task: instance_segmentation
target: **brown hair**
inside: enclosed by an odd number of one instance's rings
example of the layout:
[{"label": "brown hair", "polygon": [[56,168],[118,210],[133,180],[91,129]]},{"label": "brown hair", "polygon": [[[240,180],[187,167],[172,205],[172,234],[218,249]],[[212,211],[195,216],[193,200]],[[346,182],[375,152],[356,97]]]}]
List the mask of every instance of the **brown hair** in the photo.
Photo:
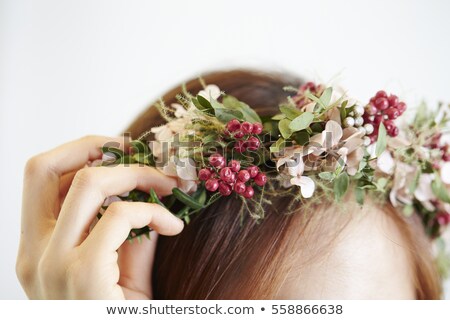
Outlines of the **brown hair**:
[{"label": "brown hair", "polygon": [[[348,222],[348,216],[344,219],[332,214],[325,203],[310,211],[297,208],[298,214],[285,214],[294,199],[290,194],[282,197],[273,197],[271,205],[265,205],[265,219],[259,224],[253,219],[247,216],[242,221],[239,212],[242,204],[239,199],[231,197],[218,201],[196,216],[180,235],[173,237],[159,237],[153,275],[155,299],[270,299],[276,297],[289,271],[298,260],[294,253],[301,248],[302,252],[312,251],[302,263],[308,264],[308,259],[318,259],[326,250],[331,250],[333,241]],[[202,77],[206,83],[218,85],[225,92],[252,106],[262,116],[277,114],[277,105],[288,96],[283,87],[288,85],[297,86],[303,81],[285,73],[266,73],[243,70],[214,72]],[[411,262],[411,266],[417,299],[439,299],[441,295],[440,280],[431,256],[429,243],[419,222],[407,220],[392,207],[388,207],[384,211],[397,226],[400,232]],[[150,107],[135,120],[127,130],[134,139],[153,126],[164,123],[155,107]],[[182,91],[178,86],[165,94],[163,100],[168,104],[176,102],[176,95]],[[202,89],[200,81],[197,79],[186,82],[188,92],[195,93]],[[306,213],[314,211],[314,215]],[[322,241],[317,241],[320,235]]]}]

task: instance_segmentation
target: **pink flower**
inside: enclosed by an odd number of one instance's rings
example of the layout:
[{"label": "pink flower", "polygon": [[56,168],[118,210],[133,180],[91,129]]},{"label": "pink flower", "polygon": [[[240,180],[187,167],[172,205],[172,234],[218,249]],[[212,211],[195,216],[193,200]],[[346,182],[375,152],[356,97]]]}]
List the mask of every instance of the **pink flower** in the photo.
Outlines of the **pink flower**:
[{"label": "pink flower", "polygon": [[316,156],[324,156],[328,163],[331,163],[330,171],[334,171],[337,164],[346,165],[348,174],[352,175],[356,174],[364,154],[362,135],[363,134],[353,127],[346,128],[343,130],[340,124],[334,120],[330,120],[326,123],[325,128],[322,132],[311,137],[308,148],[312,149],[312,154]]},{"label": "pink flower", "polygon": [[303,176],[304,168],[303,156],[304,151],[302,147],[300,147],[293,149],[286,149],[287,156],[278,159],[277,163],[277,167],[278,171],[281,166],[285,165],[285,169],[281,172],[285,177],[289,176],[291,180],[284,179],[283,184],[284,187],[289,187],[293,185],[296,185],[300,187],[300,192],[304,198],[309,198],[313,195],[315,188],[315,184],[313,180],[307,176]]}]

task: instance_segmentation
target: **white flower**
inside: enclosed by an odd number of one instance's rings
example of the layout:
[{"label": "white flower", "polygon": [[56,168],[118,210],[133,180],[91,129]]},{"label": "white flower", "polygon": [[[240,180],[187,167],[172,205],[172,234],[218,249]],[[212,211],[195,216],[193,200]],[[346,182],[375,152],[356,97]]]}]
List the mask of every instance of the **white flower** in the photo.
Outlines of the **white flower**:
[{"label": "white flower", "polygon": [[389,151],[385,150],[377,159],[377,166],[383,173],[390,174],[390,175],[394,173],[395,163],[394,159]]},{"label": "white flower", "polygon": [[190,193],[194,192],[197,188],[197,173],[194,160],[189,158],[179,158],[175,156],[171,156],[168,162],[161,168],[159,168],[161,172],[168,176],[175,177],[178,179],[178,186],[183,192]]},{"label": "white flower", "polygon": [[212,99],[216,99],[220,97],[221,93],[221,91],[217,85],[211,84],[212,85],[207,85],[204,89],[204,90],[199,91],[198,94],[199,95],[203,97],[209,101],[212,97]]},{"label": "white flower", "polygon": [[441,180],[446,184],[450,184],[450,162],[444,162],[441,167],[440,174],[441,176]]},{"label": "white flower", "polygon": [[304,168],[303,155],[303,148],[299,148],[287,150],[288,155],[282,158],[278,159],[277,164],[277,170],[283,165],[285,165],[284,172],[281,173],[290,176],[289,184],[285,180],[283,184],[285,187],[289,187],[292,185],[296,185],[300,187],[300,192],[304,198],[309,198],[313,195],[315,188],[315,184],[313,180],[307,176],[303,176]]}]

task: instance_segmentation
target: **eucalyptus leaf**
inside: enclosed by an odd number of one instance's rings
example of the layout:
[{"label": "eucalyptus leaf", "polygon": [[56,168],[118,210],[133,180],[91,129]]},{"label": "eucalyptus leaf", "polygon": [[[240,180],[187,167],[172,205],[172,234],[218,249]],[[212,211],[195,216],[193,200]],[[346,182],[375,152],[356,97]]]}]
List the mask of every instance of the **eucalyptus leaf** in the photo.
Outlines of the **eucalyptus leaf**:
[{"label": "eucalyptus leaf", "polygon": [[270,150],[270,152],[275,153],[280,151],[280,149],[284,147],[285,140],[283,138],[279,138],[275,143],[271,145]]},{"label": "eucalyptus leaf", "polygon": [[376,148],[375,153],[377,158],[378,157],[385,151],[387,143],[387,134],[386,129],[383,123],[380,123],[377,141],[376,144]]},{"label": "eucalyptus leaf", "polygon": [[336,201],[340,201],[347,191],[349,184],[349,177],[347,173],[346,172],[342,172],[334,181],[333,189],[334,191]]},{"label": "eucalyptus leaf", "polygon": [[262,122],[261,119],[255,110],[254,110],[249,106],[248,105],[232,96],[226,95],[223,99],[223,104],[227,110],[235,110],[239,111],[242,115],[242,119],[251,123]]},{"label": "eucalyptus leaf", "polygon": [[355,187],[355,198],[358,204],[360,204],[362,206],[364,203],[365,194],[365,190],[361,188],[357,187],[356,189]]},{"label": "eucalyptus leaf", "polygon": [[299,109],[294,106],[288,105],[281,105],[279,108],[282,113],[289,119],[292,120],[301,115],[303,113]]},{"label": "eucalyptus leaf", "polygon": [[310,112],[304,112],[304,113],[297,117],[291,122],[290,121],[289,128],[293,131],[300,131],[305,129],[309,127],[313,120],[314,119],[314,115]]},{"label": "eucalyptus leaf", "polygon": [[321,172],[317,175],[322,179],[328,181],[332,181],[334,178],[334,174],[330,172]]},{"label": "eucalyptus leaf", "polygon": [[291,120],[287,119],[284,119],[279,122],[278,127],[283,138],[287,139],[291,136],[292,132],[290,128]]},{"label": "eucalyptus leaf", "polygon": [[272,117],[271,119],[274,120],[281,120],[287,117],[286,116],[286,115],[282,113],[280,114],[278,114]]},{"label": "eucalyptus leaf", "polygon": [[332,95],[332,91],[333,91],[332,87],[327,87],[329,88],[326,88],[320,97],[321,105],[325,107],[329,105],[331,100]]}]

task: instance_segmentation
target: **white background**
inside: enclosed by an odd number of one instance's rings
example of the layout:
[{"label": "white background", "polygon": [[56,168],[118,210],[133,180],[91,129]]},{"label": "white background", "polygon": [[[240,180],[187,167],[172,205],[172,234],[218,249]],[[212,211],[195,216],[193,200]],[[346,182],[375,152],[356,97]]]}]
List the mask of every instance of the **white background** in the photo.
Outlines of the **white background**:
[{"label": "white background", "polygon": [[397,92],[412,106],[423,98],[431,102],[438,100],[450,101],[450,32],[450,1],[282,1],[233,1],[130,1],[0,0],[0,186],[0,254],[0,298],[25,298],[15,276],[14,267],[19,231],[22,171],[26,159],[32,155],[72,139],[88,134],[116,135],[146,106],[170,87],[205,71],[239,66],[289,71],[313,79],[329,80],[340,74],[340,83],[361,100],[366,100],[381,87]]}]

